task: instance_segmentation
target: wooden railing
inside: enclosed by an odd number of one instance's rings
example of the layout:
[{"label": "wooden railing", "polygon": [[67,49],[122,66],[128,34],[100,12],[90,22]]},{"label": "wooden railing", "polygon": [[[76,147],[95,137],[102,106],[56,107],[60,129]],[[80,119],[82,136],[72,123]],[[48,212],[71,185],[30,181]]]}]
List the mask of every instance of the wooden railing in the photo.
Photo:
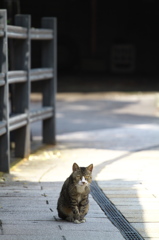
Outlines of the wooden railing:
[{"label": "wooden railing", "polygon": [[[37,121],[42,121],[42,135],[43,143],[50,144],[55,144],[55,102],[57,73],[57,60],[56,62],[57,43],[56,18],[42,18],[41,29],[31,28],[31,19],[30,15],[19,15],[15,16],[15,26],[7,25],[7,14],[6,10],[0,10],[0,171],[9,172],[10,166],[10,135],[12,131],[14,131],[15,157],[22,158],[26,157],[30,154],[31,144],[30,136],[31,128],[31,123]],[[40,109],[30,110],[30,98],[32,91],[32,83],[36,81],[37,86],[41,86],[42,102],[42,106]],[[42,43],[39,50],[41,53],[41,65],[35,69],[31,69],[31,45],[32,41],[41,41]],[[11,54],[12,61],[11,66],[9,60]],[[7,43],[12,40],[12,44]]]}]

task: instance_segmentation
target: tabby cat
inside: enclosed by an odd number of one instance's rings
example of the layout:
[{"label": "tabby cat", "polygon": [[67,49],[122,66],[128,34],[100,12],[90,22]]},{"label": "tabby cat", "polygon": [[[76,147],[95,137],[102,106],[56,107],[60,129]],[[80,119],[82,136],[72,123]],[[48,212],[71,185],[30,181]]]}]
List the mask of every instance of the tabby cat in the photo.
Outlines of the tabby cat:
[{"label": "tabby cat", "polygon": [[57,206],[58,216],[61,218],[66,220],[70,222],[79,223],[83,223],[86,221],[84,217],[87,213],[89,208],[89,202],[88,198],[90,191],[90,184],[92,180],[92,176],[93,164],[92,164],[87,167],[80,167],[75,163],[74,163],[72,168],[73,172],[72,173],[66,180],[63,185],[58,201]]}]

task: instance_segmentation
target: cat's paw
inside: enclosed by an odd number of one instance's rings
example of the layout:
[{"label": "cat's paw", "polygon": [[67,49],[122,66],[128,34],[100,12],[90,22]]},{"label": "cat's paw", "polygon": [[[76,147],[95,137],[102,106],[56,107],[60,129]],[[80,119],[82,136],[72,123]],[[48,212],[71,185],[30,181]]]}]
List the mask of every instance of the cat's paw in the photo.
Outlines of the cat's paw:
[{"label": "cat's paw", "polygon": [[79,222],[84,223],[86,222],[86,221],[85,217],[84,219],[83,219]]},{"label": "cat's paw", "polygon": [[82,222],[76,219],[75,221],[74,219],[74,223],[79,224]]},{"label": "cat's paw", "polygon": [[78,224],[83,223],[87,222],[86,221],[86,219],[79,220],[75,219],[77,220],[74,220],[74,223]]}]

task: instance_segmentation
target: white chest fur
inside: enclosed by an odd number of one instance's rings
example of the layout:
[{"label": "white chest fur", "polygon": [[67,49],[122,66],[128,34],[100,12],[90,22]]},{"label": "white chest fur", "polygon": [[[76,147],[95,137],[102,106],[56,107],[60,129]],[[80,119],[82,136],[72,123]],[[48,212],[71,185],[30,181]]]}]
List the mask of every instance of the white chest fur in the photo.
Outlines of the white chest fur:
[{"label": "white chest fur", "polygon": [[78,194],[79,192],[78,197],[78,201],[79,203],[82,199],[82,195],[85,191],[86,185],[80,186],[82,185],[78,185],[76,186],[77,192]]},{"label": "white chest fur", "polygon": [[86,185],[81,185],[77,184],[76,186],[77,192],[82,194],[83,193],[85,192]]}]

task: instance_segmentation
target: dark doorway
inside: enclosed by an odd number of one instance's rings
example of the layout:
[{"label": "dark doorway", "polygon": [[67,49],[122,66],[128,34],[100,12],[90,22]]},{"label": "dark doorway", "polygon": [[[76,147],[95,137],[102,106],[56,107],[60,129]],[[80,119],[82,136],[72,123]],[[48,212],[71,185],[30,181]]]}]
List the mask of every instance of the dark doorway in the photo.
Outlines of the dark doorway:
[{"label": "dark doorway", "polygon": [[[55,0],[51,1],[47,0],[39,2],[31,1],[24,1],[20,0],[20,12],[23,14],[30,14],[32,17],[32,26],[38,27],[41,18],[45,16],[53,16],[57,17],[58,23],[58,63],[59,89],[68,89],[70,85],[75,86],[75,88],[81,87],[81,82],[84,81],[84,86],[89,88],[94,85],[94,89],[101,83],[104,88],[111,88],[116,85],[118,88],[126,86],[125,89],[130,89],[134,86],[145,88],[149,90],[158,88],[158,72],[159,62],[158,57],[159,55],[158,38],[157,30],[159,29],[158,10],[157,0],[137,0],[139,1],[115,0],[108,1],[102,0]],[[37,55],[32,62],[33,67],[35,67],[39,59]],[[91,79],[86,81],[88,74]]]}]

